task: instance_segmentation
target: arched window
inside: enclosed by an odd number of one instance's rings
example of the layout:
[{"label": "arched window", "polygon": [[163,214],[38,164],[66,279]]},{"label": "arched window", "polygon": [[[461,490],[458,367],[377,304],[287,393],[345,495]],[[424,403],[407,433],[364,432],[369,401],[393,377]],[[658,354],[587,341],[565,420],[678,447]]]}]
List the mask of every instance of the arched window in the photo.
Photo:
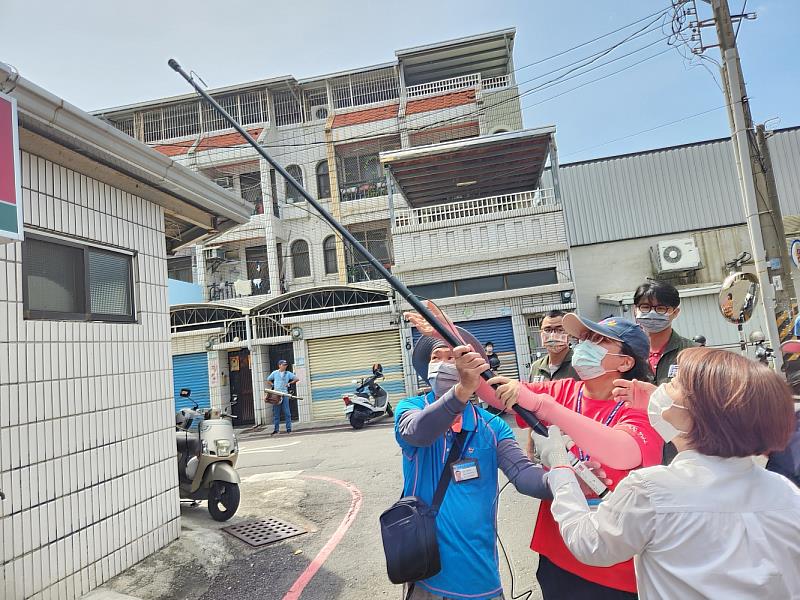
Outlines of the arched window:
[{"label": "arched window", "polygon": [[291,256],[292,260],[293,274],[295,278],[308,277],[311,275],[311,271],[309,247],[307,242],[303,240],[298,240],[293,242],[290,248]]},{"label": "arched window", "polygon": [[328,161],[324,160],[318,163],[316,169],[316,174],[317,192],[319,198],[329,198],[331,194],[330,191],[330,183]]},{"label": "arched window", "polygon": [[332,234],[323,241],[324,260],[325,274],[334,274],[338,272],[335,238]]},{"label": "arched window", "polygon": [[[285,197],[288,202],[295,202],[299,201],[303,198],[300,194],[287,180],[285,186]],[[286,167],[286,171],[302,186],[304,186],[302,170],[298,165],[290,165]]]}]

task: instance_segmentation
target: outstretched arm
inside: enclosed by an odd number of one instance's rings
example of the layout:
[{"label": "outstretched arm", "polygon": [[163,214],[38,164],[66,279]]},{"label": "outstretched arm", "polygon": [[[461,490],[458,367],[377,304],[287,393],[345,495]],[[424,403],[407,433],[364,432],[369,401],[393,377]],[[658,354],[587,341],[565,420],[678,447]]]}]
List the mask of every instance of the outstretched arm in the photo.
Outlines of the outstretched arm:
[{"label": "outstretched arm", "polygon": [[542,499],[551,499],[552,495],[544,479],[544,469],[540,466],[534,465],[526,456],[515,440],[511,439],[502,439],[497,446],[498,466],[520,493]]}]

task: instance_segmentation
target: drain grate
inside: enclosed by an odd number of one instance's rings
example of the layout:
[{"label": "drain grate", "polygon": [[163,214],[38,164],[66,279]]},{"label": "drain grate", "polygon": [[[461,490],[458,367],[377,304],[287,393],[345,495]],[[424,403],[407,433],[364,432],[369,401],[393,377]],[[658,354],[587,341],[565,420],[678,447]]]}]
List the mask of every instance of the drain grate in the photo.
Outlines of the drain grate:
[{"label": "drain grate", "polygon": [[306,533],[306,530],[281,520],[273,518],[249,521],[222,528],[223,530],[253,547],[260,547],[285,539]]}]

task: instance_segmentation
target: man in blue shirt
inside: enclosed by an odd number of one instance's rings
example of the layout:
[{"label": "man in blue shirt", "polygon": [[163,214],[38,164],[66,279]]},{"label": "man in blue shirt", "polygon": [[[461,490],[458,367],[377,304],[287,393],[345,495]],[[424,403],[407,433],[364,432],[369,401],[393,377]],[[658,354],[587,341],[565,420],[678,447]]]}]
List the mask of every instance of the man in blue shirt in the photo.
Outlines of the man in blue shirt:
[{"label": "man in blue shirt", "polygon": [[517,443],[510,428],[500,416],[495,416],[469,402],[481,381],[480,374],[489,367],[483,348],[468,332],[459,328],[459,334],[468,345],[452,349],[438,339],[422,336],[415,346],[412,361],[416,372],[431,384],[432,391],[423,396],[408,398],[400,402],[395,413],[395,434],[403,455],[404,496],[415,495],[430,504],[449,452],[457,433],[463,429],[467,432],[460,458],[452,467],[452,477],[436,519],[441,568],[439,573],[406,589],[406,598],[413,600],[455,599],[488,600],[503,598],[496,545],[496,521],[499,467],[521,493],[540,498],[551,498],[543,477],[543,469],[532,464]]},{"label": "man in blue shirt", "polygon": [[288,391],[289,385],[299,380],[292,372],[288,371],[288,362],[282,359],[278,361],[278,369],[272,372],[267,378],[267,382],[271,389],[286,395],[283,396],[279,404],[273,405],[273,415],[274,429],[271,435],[279,434],[281,415],[283,412],[286,426],[286,434],[291,433],[291,418]]}]

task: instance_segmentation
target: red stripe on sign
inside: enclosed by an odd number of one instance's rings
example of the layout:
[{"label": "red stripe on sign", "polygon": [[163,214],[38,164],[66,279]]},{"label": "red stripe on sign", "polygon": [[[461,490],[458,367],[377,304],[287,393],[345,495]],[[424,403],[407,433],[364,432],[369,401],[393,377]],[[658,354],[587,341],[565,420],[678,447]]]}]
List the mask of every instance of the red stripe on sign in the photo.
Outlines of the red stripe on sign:
[{"label": "red stripe on sign", "polygon": [[13,115],[11,103],[3,98],[0,98],[0,201],[16,204],[16,192],[14,160],[14,132],[12,126],[12,119]]}]

